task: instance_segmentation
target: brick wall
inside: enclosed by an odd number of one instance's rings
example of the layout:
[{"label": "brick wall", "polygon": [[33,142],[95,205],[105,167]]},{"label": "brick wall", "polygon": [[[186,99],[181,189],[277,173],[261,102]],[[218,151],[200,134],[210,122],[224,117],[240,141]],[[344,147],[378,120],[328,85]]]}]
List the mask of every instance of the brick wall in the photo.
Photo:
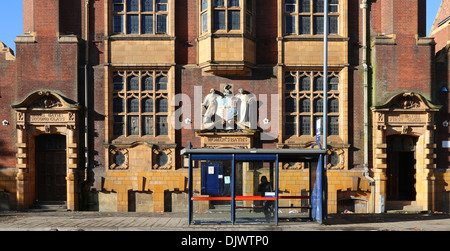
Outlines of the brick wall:
[{"label": "brick wall", "polygon": [[[16,65],[16,60],[11,49],[6,47],[0,40],[0,192],[8,192],[12,194],[16,193],[16,184],[15,180],[16,172],[15,166],[16,162],[15,131],[15,119],[14,114],[11,110],[11,104],[14,100],[14,94],[16,87],[15,77]],[[15,208],[16,200],[15,196],[10,196],[9,205],[11,209]],[[10,123],[5,126],[1,124],[5,120]]]}]

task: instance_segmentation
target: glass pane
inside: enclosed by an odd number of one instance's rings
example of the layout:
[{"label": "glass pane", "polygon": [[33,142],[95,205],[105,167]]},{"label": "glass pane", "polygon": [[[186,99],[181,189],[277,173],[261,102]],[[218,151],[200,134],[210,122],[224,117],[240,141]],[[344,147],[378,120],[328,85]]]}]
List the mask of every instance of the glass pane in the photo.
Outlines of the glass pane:
[{"label": "glass pane", "polygon": [[324,32],[324,17],[322,16],[315,16],[314,19],[314,34],[323,34]]},{"label": "glass pane", "polygon": [[300,91],[308,91],[310,90],[310,86],[311,82],[310,77],[301,77],[300,82]]},{"label": "glass pane", "polygon": [[157,33],[163,34],[167,33],[167,16],[165,15],[157,15]]},{"label": "glass pane", "polygon": [[337,99],[332,99],[330,100],[329,101],[329,112],[332,113],[339,113],[339,100]]},{"label": "glass pane", "polygon": [[300,11],[298,11],[302,13],[306,13],[310,12],[310,0],[299,0],[300,2]]},{"label": "glass pane", "polygon": [[135,98],[133,98],[128,100],[128,112],[133,113],[138,113],[139,111],[139,100]]},{"label": "glass pane", "polygon": [[338,91],[339,85],[339,78],[335,77],[331,77],[327,79],[329,79],[329,90],[334,91]]},{"label": "glass pane", "polygon": [[313,6],[314,4],[314,12],[317,13],[323,13],[324,11],[324,0],[315,0]]},{"label": "glass pane", "polygon": [[289,16],[286,16],[285,30],[286,34],[295,34],[296,32],[296,16],[292,16],[288,15]]},{"label": "glass pane", "polygon": [[153,113],[153,99],[149,98],[148,98],[144,100],[143,105],[143,109],[142,109],[144,113]]},{"label": "glass pane", "polygon": [[309,116],[301,116],[300,119],[301,126],[300,129],[300,135],[310,135],[311,133],[311,120]]},{"label": "glass pane", "polygon": [[224,1],[225,0],[214,0],[214,7],[224,7],[225,6]]},{"label": "glass pane", "polygon": [[122,91],[124,89],[124,85],[123,78],[122,76],[114,76],[113,81],[114,91]]},{"label": "glass pane", "polygon": [[339,5],[339,0],[329,0],[329,12],[333,13],[337,13],[339,9],[338,7]]},{"label": "glass pane", "polygon": [[246,16],[246,24],[245,22],[246,28],[246,32],[248,33],[252,33],[253,27],[253,20],[252,15],[248,14]]},{"label": "glass pane", "polygon": [[323,89],[323,77],[318,77],[314,78],[314,91],[322,91]]},{"label": "glass pane", "polygon": [[287,75],[285,79],[285,90],[288,91],[294,91],[296,86],[295,87],[296,83],[296,80],[294,76],[290,75],[290,73],[288,72],[285,74]]},{"label": "glass pane", "polygon": [[128,134],[131,135],[139,135],[139,117],[137,116],[128,116]]},{"label": "glass pane", "polygon": [[315,100],[314,101],[314,111],[315,113],[319,113],[323,112],[323,99],[317,99]]},{"label": "glass pane", "polygon": [[310,17],[308,16],[300,16],[300,25],[301,29],[300,30],[300,34],[305,34],[309,35],[311,33],[310,28]]},{"label": "glass pane", "polygon": [[168,135],[168,130],[167,117],[165,116],[158,116],[157,119],[157,134],[160,135]]},{"label": "glass pane", "polygon": [[114,15],[113,20],[113,32],[116,33],[123,33],[123,15]]},{"label": "glass pane", "polygon": [[300,102],[301,107],[300,108],[300,112],[305,113],[309,113],[310,111],[310,105],[311,107],[310,99],[304,98],[306,99],[301,99]]},{"label": "glass pane", "polygon": [[167,84],[168,80],[166,76],[159,76],[161,77],[157,77],[156,82],[156,89],[157,91],[162,90],[167,90]]},{"label": "glass pane", "polygon": [[246,5],[247,11],[252,12],[253,10],[253,4],[252,2],[254,1],[250,0],[246,0]]},{"label": "glass pane", "polygon": [[143,12],[152,12],[153,10],[153,0],[142,0],[142,7],[141,7]]},{"label": "glass pane", "polygon": [[139,90],[139,77],[135,76],[131,76],[133,77],[128,77],[128,90],[131,91],[135,91]]},{"label": "glass pane", "polygon": [[164,112],[168,112],[168,100],[164,98],[161,98],[156,100],[157,102],[156,101],[157,111],[159,113]]},{"label": "glass pane", "polygon": [[130,34],[138,34],[139,32],[139,16],[137,15],[127,15],[127,33]]},{"label": "glass pane", "polygon": [[289,13],[293,13],[296,12],[296,0],[285,0],[285,12]]},{"label": "glass pane", "polygon": [[286,116],[285,121],[285,135],[291,136],[289,135],[296,135],[297,126],[296,119],[298,117],[294,116]]},{"label": "glass pane", "polygon": [[153,120],[153,116],[143,116],[143,134],[146,135],[153,135],[154,133]]},{"label": "glass pane", "polygon": [[153,15],[142,15],[142,34],[153,34]]},{"label": "glass pane", "polygon": [[229,0],[228,3],[228,7],[239,7],[240,5],[240,0]]},{"label": "glass pane", "polygon": [[143,90],[145,91],[149,91],[153,90],[153,77],[151,76],[145,76],[145,78],[144,76],[142,80],[143,82]]},{"label": "glass pane", "polygon": [[329,33],[332,34],[337,34],[339,33],[338,24],[338,17],[336,16],[330,16],[329,19]]},{"label": "glass pane", "polygon": [[114,135],[123,135],[124,133],[124,116],[114,116],[114,120],[113,131]]},{"label": "glass pane", "polygon": [[207,9],[208,7],[208,0],[201,0],[201,11],[203,11]]},{"label": "glass pane", "polygon": [[225,28],[225,11],[214,11],[214,29],[217,30],[224,30]]},{"label": "glass pane", "polygon": [[240,11],[230,11],[228,12],[229,16],[228,15],[229,28],[231,30],[239,30],[240,28]]},{"label": "glass pane", "polygon": [[203,13],[201,16],[202,28],[202,32],[207,32],[208,30],[208,13],[206,12],[207,13]]},{"label": "glass pane", "polygon": [[339,135],[339,117],[329,117],[329,134],[332,135]]},{"label": "glass pane", "polygon": [[122,98],[114,98],[113,101],[113,113],[120,113],[124,112],[124,102]]},{"label": "glass pane", "polygon": [[156,0],[156,11],[167,11],[167,0]]},{"label": "glass pane", "polygon": [[121,12],[125,9],[124,8],[123,0],[114,0],[113,3],[113,11],[117,12]]},{"label": "glass pane", "polygon": [[296,103],[297,103],[295,99],[289,96],[287,98],[286,96],[285,103],[285,110],[288,114],[289,113],[297,112],[297,108]]},{"label": "glass pane", "polygon": [[139,1],[137,0],[127,0],[127,11],[130,12],[138,12],[139,10]]}]

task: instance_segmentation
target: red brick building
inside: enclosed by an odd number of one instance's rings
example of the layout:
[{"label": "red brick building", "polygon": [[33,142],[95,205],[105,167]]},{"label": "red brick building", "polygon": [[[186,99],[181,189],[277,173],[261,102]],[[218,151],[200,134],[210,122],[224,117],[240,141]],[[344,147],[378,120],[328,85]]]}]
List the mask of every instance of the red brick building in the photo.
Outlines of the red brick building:
[{"label": "red brick building", "polygon": [[[127,211],[185,211],[187,200],[187,161],[179,152],[191,143],[194,148],[308,148],[315,143],[316,120],[323,116],[323,38],[324,6],[321,0],[197,0],[193,1],[159,0],[58,0],[24,0],[24,33],[16,37],[16,54],[3,46],[0,52],[0,120],[5,121],[0,128],[0,191],[8,208],[24,209],[50,201],[63,201],[70,210]],[[381,212],[401,206],[422,210],[449,211],[449,169],[448,92],[442,92],[442,86],[448,87],[448,51],[446,46],[447,0],[443,2],[435,23],[433,37],[425,35],[426,0],[421,0],[329,0],[328,94],[328,212],[333,213],[349,210],[359,212]],[[279,190],[290,196],[307,195],[311,190],[306,183],[309,167],[303,163],[281,163]],[[247,101],[246,106],[236,106],[230,125],[224,114],[214,110],[215,120],[207,121],[208,105],[204,102],[210,91],[222,100],[230,94],[235,102]],[[255,181],[272,170],[263,165],[244,163],[240,169],[240,194],[257,195]],[[307,203],[287,200],[286,204]],[[199,205],[199,211],[212,205]],[[219,102],[216,109],[226,109]],[[194,183],[199,194],[200,184]],[[200,178],[200,167],[195,175]]]}]

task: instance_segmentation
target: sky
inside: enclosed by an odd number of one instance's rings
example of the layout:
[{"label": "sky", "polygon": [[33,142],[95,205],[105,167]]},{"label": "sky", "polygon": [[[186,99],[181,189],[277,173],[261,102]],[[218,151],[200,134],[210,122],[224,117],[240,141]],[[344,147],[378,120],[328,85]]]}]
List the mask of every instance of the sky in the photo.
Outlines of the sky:
[{"label": "sky", "polygon": [[[0,27],[0,41],[4,43],[7,46],[15,50],[15,45],[14,41],[18,35],[23,35],[23,23],[22,4],[22,0],[0,0],[1,5],[3,10],[0,16],[0,23],[2,24]],[[437,12],[442,0],[427,0],[427,34],[429,34],[430,30],[435,18]]]}]

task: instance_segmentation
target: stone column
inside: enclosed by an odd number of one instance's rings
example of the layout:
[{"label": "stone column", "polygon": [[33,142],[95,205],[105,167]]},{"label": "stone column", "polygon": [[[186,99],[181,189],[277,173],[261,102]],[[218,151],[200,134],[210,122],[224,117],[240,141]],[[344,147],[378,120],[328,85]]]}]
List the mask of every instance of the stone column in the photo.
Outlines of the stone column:
[{"label": "stone column", "polygon": [[[76,136],[75,129],[76,129],[75,125],[67,125],[67,167],[66,184],[67,182],[67,210],[78,210],[78,184],[76,175],[77,163],[77,149]],[[71,117],[69,114],[69,118]]]},{"label": "stone column", "polygon": [[28,170],[29,167],[28,162],[28,154],[27,135],[25,123],[25,114],[21,112],[17,112],[17,128],[16,126],[17,141],[16,145],[17,149],[17,163],[16,167],[18,168],[16,179],[17,192],[16,190],[17,198],[17,204],[18,210],[22,210],[26,209],[28,202],[27,180],[29,179]]},{"label": "stone column", "polygon": [[[375,130],[374,139],[374,165],[373,172],[374,170],[375,188],[375,196],[374,200],[375,206],[375,213],[383,213],[381,209],[381,199],[384,195],[384,203],[386,200],[386,180],[387,182],[386,170],[387,166],[386,161],[387,157],[387,153],[386,134],[385,136],[386,129],[386,125],[378,125]],[[384,114],[378,114],[384,117]]]}]

